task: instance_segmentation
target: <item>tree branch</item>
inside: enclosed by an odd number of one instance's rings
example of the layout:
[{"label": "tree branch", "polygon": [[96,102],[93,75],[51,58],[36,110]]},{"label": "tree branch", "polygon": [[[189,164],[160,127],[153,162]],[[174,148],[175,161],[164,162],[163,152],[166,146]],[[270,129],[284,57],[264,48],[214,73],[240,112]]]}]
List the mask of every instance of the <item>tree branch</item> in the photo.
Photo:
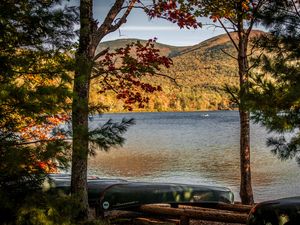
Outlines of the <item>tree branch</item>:
[{"label": "tree branch", "polygon": [[[208,23],[202,25],[204,26],[202,27],[207,26],[209,30],[210,25],[212,28],[213,26],[215,31],[216,28],[220,28],[224,29],[225,28],[223,26],[219,26],[213,23],[214,24]],[[235,26],[235,25],[232,27],[225,27],[227,30],[231,30],[236,31]]]},{"label": "tree branch", "polygon": [[100,52],[94,56],[93,61],[95,61],[99,58],[107,53],[108,53],[109,49],[109,47],[105,49]]},{"label": "tree branch", "polygon": [[110,28],[109,33],[116,31],[122,24],[126,22],[127,17],[133,8],[135,3],[138,1],[136,0],[131,0],[131,1],[125,12],[121,18],[119,18],[117,23]]},{"label": "tree branch", "polygon": [[234,29],[233,27],[232,29],[236,30],[235,27],[237,27],[237,24],[230,18],[226,18],[226,21],[227,19],[230,23],[234,25]]},{"label": "tree branch", "polygon": [[155,76],[159,76],[168,78],[169,79],[173,82],[175,82],[173,83],[177,86],[181,86],[177,83],[176,78],[174,78],[168,75],[160,73],[154,73]]},{"label": "tree branch", "polygon": [[125,0],[116,0],[114,4],[108,13],[102,24],[96,31],[94,34],[93,42],[96,47],[98,44],[104,36],[118,29],[122,24],[126,22],[126,20],[127,16],[128,16],[137,0],[131,0],[125,12],[122,17],[118,19],[118,22],[114,25],[112,25],[115,20],[117,16],[123,8],[123,3],[124,5]]},{"label": "tree branch", "polygon": [[109,75],[107,73],[107,76],[102,80],[107,84],[105,85],[109,85],[108,86],[111,90],[117,94],[119,92],[107,81],[106,77]]},{"label": "tree branch", "polygon": [[296,13],[298,16],[299,18],[300,16],[300,15],[295,2],[296,1],[292,0],[292,3]]},{"label": "tree branch", "polygon": [[238,59],[224,50],[222,49],[220,49],[223,53],[232,58],[236,60],[238,60]]},{"label": "tree branch", "polygon": [[218,20],[222,27],[225,31],[232,42],[236,50],[238,51],[239,49],[233,38],[226,27],[225,27],[223,23],[219,18]]},{"label": "tree branch", "polygon": [[46,143],[56,141],[70,141],[73,139],[57,139],[53,140],[38,140],[29,142],[19,143],[14,143],[10,145],[12,146],[17,146],[28,145],[40,143]]},{"label": "tree branch", "polygon": [[[252,46],[249,54],[247,54],[247,57],[253,55],[255,51],[257,51],[256,47],[258,46],[259,41],[257,38],[254,43],[252,40]],[[263,49],[262,50],[263,52]]]},{"label": "tree branch", "polygon": [[225,85],[225,88],[224,88],[227,93],[229,93],[233,100],[237,105],[241,105],[240,104],[239,98],[235,96],[233,92],[231,91],[229,86],[227,85]]},{"label": "tree branch", "polygon": [[[107,74],[107,70],[106,72],[103,68],[102,71],[97,70],[95,74],[89,78],[91,79],[89,80],[92,80],[101,76],[104,74]],[[96,70],[96,68],[93,69]]]},{"label": "tree branch", "polygon": [[[256,20],[257,20],[257,17],[254,18],[250,20],[250,24],[246,32],[246,35],[249,36],[251,31],[252,31],[252,29]],[[253,9],[253,13],[251,14],[255,15],[262,6],[265,0],[260,0],[257,4],[255,8]]]},{"label": "tree branch", "polygon": [[[254,62],[252,65],[251,64],[247,70],[247,73],[249,73],[249,71],[253,68],[257,66],[257,62]],[[262,53],[256,58],[260,59],[262,57],[263,53]]]}]

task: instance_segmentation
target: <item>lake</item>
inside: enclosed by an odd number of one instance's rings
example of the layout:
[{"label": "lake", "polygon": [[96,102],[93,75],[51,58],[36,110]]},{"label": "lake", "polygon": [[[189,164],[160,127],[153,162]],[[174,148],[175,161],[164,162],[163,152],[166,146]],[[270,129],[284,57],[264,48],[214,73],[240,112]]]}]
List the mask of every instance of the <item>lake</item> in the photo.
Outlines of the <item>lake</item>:
[{"label": "lake", "polygon": [[[237,111],[211,111],[207,112],[180,112],[150,113],[106,114],[101,117],[94,117],[91,125],[102,124],[110,118],[119,122],[123,117],[135,119],[137,125],[131,126],[125,136],[127,140],[125,146],[106,152],[98,152],[96,156],[89,160],[89,173],[99,175],[103,177],[123,178],[136,181],[149,181],[215,185],[230,187],[235,194],[235,198],[239,201],[239,185],[240,181],[239,174],[239,116]],[[251,147],[252,179],[255,202],[284,197],[300,195],[300,168],[294,160],[286,161],[281,161],[276,158],[265,145],[266,139],[270,134],[262,127],[257,124],[251,124]]]}]

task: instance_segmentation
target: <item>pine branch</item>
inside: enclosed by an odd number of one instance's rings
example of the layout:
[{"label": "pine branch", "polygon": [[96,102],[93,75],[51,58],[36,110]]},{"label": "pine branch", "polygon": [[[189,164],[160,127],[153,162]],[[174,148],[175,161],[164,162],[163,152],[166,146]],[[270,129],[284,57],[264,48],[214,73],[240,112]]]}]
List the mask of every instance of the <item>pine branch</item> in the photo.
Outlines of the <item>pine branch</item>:
[{"label": "pine branch", "polygon": [[[109,120],[103,125],[99,128],[96,129],[89,132],[89,141],[100,148],[100,150],[108,151],[110,148],[124,145],[125,139],[122,135],[127,131],[129,127],[135,124],[135,123],[134,119],[125,119],[125,118],[119,123],[114,123],[111,119]],[[91,154],[94,154],[94,150],[91,150]]]},{"label": "pine branch", "polygon": [[20,143],[20,142],[10,144],[10,146],[22,146],[35,144],[50,143],[56,141],[72,141],[72,139],[68,139],[64,138],[66,139],[61,139],[49,140],[51,139],[45,140],[40,140],[25,142]]}]

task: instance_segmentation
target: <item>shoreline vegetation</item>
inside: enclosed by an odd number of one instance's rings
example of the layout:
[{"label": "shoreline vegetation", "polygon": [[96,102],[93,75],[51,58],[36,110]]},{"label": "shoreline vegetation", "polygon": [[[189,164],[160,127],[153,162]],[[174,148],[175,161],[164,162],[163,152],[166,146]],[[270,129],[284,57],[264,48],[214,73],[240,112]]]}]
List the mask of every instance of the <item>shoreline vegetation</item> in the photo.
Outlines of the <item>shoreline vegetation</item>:
[{"label": "shoreline vegetation", "polygon": [[111,111],[101,113],[103,114],[122,114],[145,113],[184,113],[193,112],[197,112],[202,113],[200,112],[206,113],[210,112],[227,111],[238,111],[238,109],[223,109],[209,110],[211,109],[204,110],[206,109],[200,110],[189,110],[185,111],[177,110],[179,111],[174,110],[170,111],[166,110],[167,111],[144,111],[137,109],[136,109],[132,111]]}]

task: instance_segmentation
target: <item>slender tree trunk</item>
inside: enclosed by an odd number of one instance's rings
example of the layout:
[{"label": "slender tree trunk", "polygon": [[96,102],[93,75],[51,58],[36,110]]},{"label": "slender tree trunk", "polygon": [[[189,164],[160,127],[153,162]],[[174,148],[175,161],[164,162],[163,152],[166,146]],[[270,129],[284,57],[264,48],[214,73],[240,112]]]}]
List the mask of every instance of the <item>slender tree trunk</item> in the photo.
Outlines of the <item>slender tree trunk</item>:
[{"label": "slender tree trunk", "polygon": [[254,200],[253,201],[253,196],[251,180],[250,157],[250,133],[249,116],[249,112],[240,109],[239,113],[240,115],[240,167],[241,175],[240,194],[241,200],[243,204],[253,204]]},{"label": "slender tree trunk", "polygon": [[88,219],[88,206],[87,183],[87,170],[88,148],[88,115],[89,111],[88,107],[90,78],[93,64],[93,58],[94,52],[92,46],[93,18],[92,20],[92,0],[80,0],[80,28],[79,47],[76,56],[76,64],[74,81],[73,92],[72,115],[73,142],[72,159],[71,193],[81,204],[81,212],[78,219],[83,220]]},{"label": "slender tree trunk", "polygon": [[72,115],[73,138],[72,161],[72,166],[71,189],[72,196],[76,197],[81,203],[81,213],[78,219],[85,220],[88,216],[88,204],[87,181],[87,164],[89,148],[88,135],[89,94],[91,74],[94,62],[95,53],[97,46],[105,35],[116,30],[125,22],[127,17],[136,1],[136,0],[129,1],[129,6],[124,13],[119,19],[117,23],[113,24],[117,16],[120,12],[125,1],[126,0],[116,0],[112,7],[109,11],[102,25],[98,27],[97,23],[93,18],[93,0],[80,0],[80,28],[79,47],[76,56],[76,65],[73,92]]},{"label": "slender tree trunk", "polygon": [[243,24],[242,22],[239,31],[239,43],[238,62],[239,66],[240,88],[240,104],[239,108],[240,122],[240,169],[241,175],[240,194],[241,200],[243,204],[253,204],[253,196],[251,180],[250,150],[250,134],[249,111],[245,107],[245,103],[244,96],[248,89],[248,70],[247,47],[248,43],[249,35],[244,33],[243,28]]},{"label": "slender tree trunk", "polygon": [[[75,198],[81,202],[82,206],[82,211],[79,216],[83,219],[86,219],[88,214],[88,208],[87,185],[87,169],[88,147],[88,89],[89,83],[87,77],[89,74],[88,70],[86,71],[76,71],[74,82],[74,86],[73,91],[75,96],[73,97],[72,116],[73,138],[72,161],[71,193]],[[84,66],[88,61],[76,59],[77,66],[82,65],[82,68],[86,68]]]}]

